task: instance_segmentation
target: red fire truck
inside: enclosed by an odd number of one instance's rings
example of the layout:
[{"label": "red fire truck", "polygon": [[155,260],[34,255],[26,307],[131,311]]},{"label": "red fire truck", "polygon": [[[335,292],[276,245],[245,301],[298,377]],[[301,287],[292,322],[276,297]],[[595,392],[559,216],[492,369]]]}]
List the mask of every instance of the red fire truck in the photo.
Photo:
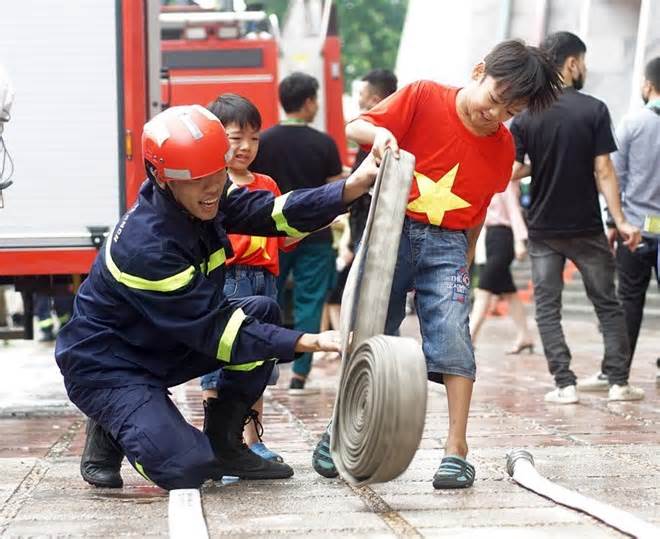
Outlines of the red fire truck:
[{"label": "red fire truck", "polygon": [[265,129],[279,121],[278,92],[279,80],[293,71],[300,70],[314,75],[320,81],[319,98],[320,110],[313,126],[329,133],[336,142],[343,160],[346,164],[346,144],[342,106],[343,82],[340,61],[340,44],[336,29],[335,8],[331,0],[292,0],[281,31],[277,19],[261,11],[236,12],[207,10],[190,7],[163,8],[160,18],[163,74],[162,99],[166,105],[197,103],[205,105],[222,93],[231,92],[243,95],[255,103],[262,115]]}]

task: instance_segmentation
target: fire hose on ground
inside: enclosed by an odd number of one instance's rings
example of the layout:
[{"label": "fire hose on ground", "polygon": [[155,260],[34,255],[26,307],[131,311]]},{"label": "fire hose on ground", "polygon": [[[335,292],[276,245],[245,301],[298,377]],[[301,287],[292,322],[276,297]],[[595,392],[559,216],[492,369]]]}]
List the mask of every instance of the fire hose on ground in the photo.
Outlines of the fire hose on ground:
[{"label": "fire hose on ground", "polygon": [[556,484],[539,474],[534,465],[534,459],[530,453],[521,449],[510,452],[507,456],[507,471],[514,481],[525,488],[566,507],[586,513],[607,525],[629,535],[642,539],[648,539],[660,537],[660,529],[628,512],[598,501]]},{"label": "fire hose on ground", "polygon": [[383,335],[403,222],[414,170],[415,156],[400,150],[400,159],[395,159],[388,150],[383,158],[372,194],[372,201],[362,241],[348,277],[343,297],[340,324],[342,339],[342,361],[339,386],[333,414],[331,452],[334,463],[342,477],[352,484],[359,486],[393,479],[405,471],[418,448],[424,426],[427,394],[427,370],[421,346],[413,339]]}]

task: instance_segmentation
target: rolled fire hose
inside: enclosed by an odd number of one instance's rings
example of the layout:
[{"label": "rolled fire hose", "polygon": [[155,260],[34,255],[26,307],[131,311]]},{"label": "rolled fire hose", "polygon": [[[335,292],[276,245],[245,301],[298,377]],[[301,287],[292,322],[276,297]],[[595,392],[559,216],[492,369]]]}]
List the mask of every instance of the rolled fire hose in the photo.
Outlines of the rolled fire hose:
[{"label": "rolled fire hose", "polygon": [[339,387],[334,407],[331,440],[331,456],[342,478],[357,486],[392,480],[405,471],[418,448],[424,426],[427,392],[427,374],[425,361],[420,345],[413,339],[383,335],[403,222],[414,170],[414,155],[400,150],[400,159],[395,159],[388,150],[382,161],[372,194],[372,200],[362,241],[350,271],[342,299],[340,326],[342,338],[342,358]]},{"label": "rolled fire hose", "polygon": [[507,455],[507,471],[512,478],[523,487],[564,506],[586,513],[607,525],[629,535],[642,539],[647,539],[660,537],[660,529],[632,514],[607,504],[598,501],[556,484],[542,476],[535,468],[532,455],[525,450],[519,449],[511,452]]}]

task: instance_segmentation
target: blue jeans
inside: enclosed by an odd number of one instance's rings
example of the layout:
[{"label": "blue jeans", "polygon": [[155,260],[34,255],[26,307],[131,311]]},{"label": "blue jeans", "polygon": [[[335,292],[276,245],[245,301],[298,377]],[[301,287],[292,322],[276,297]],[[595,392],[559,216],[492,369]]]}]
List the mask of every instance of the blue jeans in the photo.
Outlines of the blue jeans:
[{"label": "blue jeans", "polygon": [[[226,278],[224,288],[224,294],[230,299],[242,298],[250,296],[265,296],[277,301],[277,279],[272,273],[265,269],[251,266],[236,265],[227,267]],[[216,389],[219,375],[219,370],[205,375],[201,378],[200,384],[203,390],[207,390]],[[275,385],[279,377],[279,367],[275,363],[267,385]]]},{"label": "blue jeans", "polygon": [[467,237],[464,231],[449,230],[405,218],[392,286],[385,332],[394,336],[405,316],[406,292],[415,289],[415,305],[420,325],[423,351],[426,359],[429,380],[442,383],[444,374],[457,375],[474,380],[476,373],[474,353],[469,332],[470,290],[470,279],[467,264]]}]

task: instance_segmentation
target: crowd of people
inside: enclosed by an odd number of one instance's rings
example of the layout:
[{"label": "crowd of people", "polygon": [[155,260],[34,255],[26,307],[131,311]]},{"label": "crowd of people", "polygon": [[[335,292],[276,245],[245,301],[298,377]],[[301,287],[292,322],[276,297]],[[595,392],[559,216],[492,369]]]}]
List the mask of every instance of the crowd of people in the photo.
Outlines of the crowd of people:
[{"label": "crowd of people", "polygon": [[[606,104],[580,91],[586,76],[586,44],[574,34],[557,31],[536,48],[515,40],[499,43],[474,68],[462,89],[421,80],[398,89],[395,74],[379,68],[364,76],[360,99],[361,114],[346,125],[346,134],[360,148],[353,169],[346,175],[333,139],[310,126],[318,110],[318,83],[310,74],[294,73],[281,80],[278,93],[286,119],[262,132],[259,110],[245,97],[225,93],[207,106],[171,107],[146,123],[142,142],[147,176],[136,204],[112,231],[76,297],[72,318],[57,335],[56,356],[69,397],[89,418],[80,473],[93,486],[121,487],[120,467],[124,455],[139,473],[164,489],[197,488],[206,480],[231,475],[247,479],[286,478],[294,472],[263,440],[263,391],[279,380],[278,364],[293,362],[289,393],[301,397],[315,392],[308,382],[314,352],[339,352],[338,332],[320,330],[325,303],[336,310],[352,257],[359,245],[370,202],[369,192],[385,150],[398,156],[399,147],[416,155],[416,168],[400,242],[385,331],[395,335],[406,314],[406,299],[412,290],[430,380],[446,387],[449,414],[444,451],[431,481],[435,489],[471,487],[477,471],[468,460],[467,428],[473,384],[476,378],[475,343],[494,295],[506,299],[517,335],[508,353],[533,352],[534,341],[509,268],[514,258],[531,257],[536,320],[548,366],[557,386],[544,399],[554,404],[578,403],[579,390],[607,390],[609,400],[639,400],[645,393],[627,382],[652,269],[658,272],[658,238],[642,232],[644,218],[660,213],[660,57],[647,63],[642,91],[646,107],[626,117],[614,138]],[[571,355],[560,324],[564,264],[570,259],[581,273],[601,326],[606,350],[599,373],[579,382],[570,368]],[[205,415],[203,432],[188,424],[169,397],[167,388],[200,377]],[[338,475],[329,450],[330,424],[312,454],[314,469],[326,478]],[[470,272],[477,240],[484,225],[487,259],[471,302]],[[338,274],[330,224],[346,210],[351,213]],[[531,203],[525,216],[520,209],[518,180],[531,176]],[[281,314],[292,281],[292,329],[283,327]],[[610,223],[605,233],[598,194],[606,200]]]}]

